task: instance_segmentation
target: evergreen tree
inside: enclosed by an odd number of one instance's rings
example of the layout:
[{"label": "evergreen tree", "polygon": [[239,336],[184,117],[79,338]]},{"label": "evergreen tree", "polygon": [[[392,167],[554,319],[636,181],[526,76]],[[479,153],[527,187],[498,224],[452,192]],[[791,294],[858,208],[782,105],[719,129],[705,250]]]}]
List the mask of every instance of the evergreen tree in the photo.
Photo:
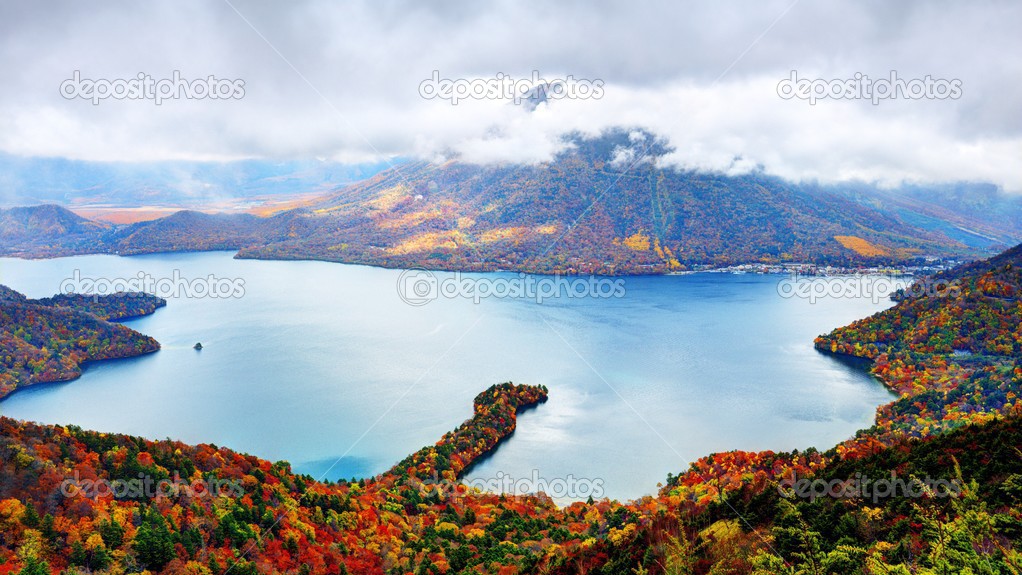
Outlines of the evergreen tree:
[{"label": "evergreen tree", "polygon": [[140,561],[147,569],[158,571],[164,567],[175,555],[173,536],[167,527],[166,521],[158,511],[151,509],[144,514],[142,524],[136,532],[133,545]]}]

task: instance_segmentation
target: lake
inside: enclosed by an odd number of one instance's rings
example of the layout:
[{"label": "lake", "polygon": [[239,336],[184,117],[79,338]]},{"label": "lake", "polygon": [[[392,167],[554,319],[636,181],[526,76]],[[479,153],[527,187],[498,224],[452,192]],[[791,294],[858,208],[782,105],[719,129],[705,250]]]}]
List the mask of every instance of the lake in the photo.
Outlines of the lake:
[{"label": "lake", "polygon": [[[549,402],[520,414],[516,433],[468,473],[470,483],[511,482],[519,489],[535,478],[556,488],[572,481],[583,486],[557,499],[585,498],[586,490],[625,500],[653,493],[668,474],[684,471],[692,460],[716,451],[828,448],[871,424],[875,408],[893,397],[865,371],[813,350],[813,337],[892,305],[866,297],[784,298],[777,293],[782,276],[714,274],[620,278],[615,297],[485,298],[476,303],[464,297],[410,298],[409,281],[423,279],[400,271],[332,263],[237,260],[228,252],[133,256],[87,256],[31,261],[0,258],[0,282],[35,298],[53,295],[76,273],[82,278],[171,278],[244,287],[226,298],[198,297],[198,288],[182,290],[153,315],[124,323],[161,341],[163,350],[143,357],[91,364],[77,381],[28,387],[0,402],[0,413],[14,418],[196,443],[213,443],[273,460],[288,459],[296,471],[333,479],[377,474],[472,416],[472,398],[491,384],[509,381],[549,386]],[[519,274],[463,274],[461,282],[522,282]],[[451,283],[455,275],[435,272],[429,280]]]}]

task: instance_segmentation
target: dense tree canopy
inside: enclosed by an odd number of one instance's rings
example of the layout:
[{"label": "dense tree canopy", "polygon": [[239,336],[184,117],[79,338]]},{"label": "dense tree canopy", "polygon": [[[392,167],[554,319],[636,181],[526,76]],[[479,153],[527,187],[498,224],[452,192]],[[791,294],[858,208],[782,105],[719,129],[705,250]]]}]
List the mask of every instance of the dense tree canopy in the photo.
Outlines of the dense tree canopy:
[{"label": "dense tree canopy", "polygon": [[[0,574],[157,572],[166,574],[279,573],[369,574],[512,573],[884,574],[1018,574],[1022,567],[1022,438],[1020,304],[1022,248],[937,278],[942,282],[958,281],[959,291],[902,299],[895,307],[816,339],[821,351],[869,358],[873,372],[901,396],[878,410],[876,425],[827,451],[710,454],[668,480],[659,493],[626,503],[602,500],[559,507],[545,495],[500,495],[457,486],[467,466],[514,432],[518,410],[547,400],[546,388],[505,383],[491,387],[476,396],[472,418],[377,477],[334,483],[294,474],[286,462],[273,463],[216,446],[187,444],[0,419]],[[94,330],[109,324],[90,313],[29,303],[9,292],[1,292],[8,336],[31,346],[37,334],[53,334],[61,342],[78,342],[62,331],[62,321],[78,321]],[[96,490],[97,485],[128,485],[143,478],[176,487],[146,491]],[[76,346],[42,348],[59,359],[78,352]],[[875,489],[886,481],[900,481],[902,492]],[[118,341],[94,341],[98,354]],[[933,478],[955,489],[935,490]]]}]

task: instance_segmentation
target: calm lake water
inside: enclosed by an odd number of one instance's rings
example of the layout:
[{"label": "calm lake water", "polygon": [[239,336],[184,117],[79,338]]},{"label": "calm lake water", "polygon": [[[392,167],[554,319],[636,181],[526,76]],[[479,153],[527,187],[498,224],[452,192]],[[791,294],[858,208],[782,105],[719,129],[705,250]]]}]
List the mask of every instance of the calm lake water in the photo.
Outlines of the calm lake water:
[{"label": "calm lake water", "polygon": [[[813,337],[892,305],[867,299],[788,299],[778,296],[779,276],[708,274],[624,279],[625,296],[618,298],[559,298],[538,303],[522,299],[438,299],[421,306],[407,305],[397,293],[401,271],[327,263],[234,260],[227,252],[127,256],[86,256],[36,261],[0,259],[0,281],[32,297],[52,296],[74,272],[93,278],[171,277],[243,280],[243,298],[175,298],[151,316],[125,322],[160,341],[164,349],[149,356],[90,365],[80,380],[23,389],[0,403],[0,414],[16,418],[195,443],[210,442],[273,460],[286,459],[300,472],[333,479],[377,474],[470,417],[472,397],[492,384],[506,381],[548,385],[549,402],[520,415],[517,433],[468,474],[471,481],[574,480],[621,500],[653,493],[669,472],[682,472],[691,460],[718,451],[829,447],[871,424],[875,408],[892,397],[867,373],[813,350]],[[470,278],[516,278],[518,274],[465,274]]]}]

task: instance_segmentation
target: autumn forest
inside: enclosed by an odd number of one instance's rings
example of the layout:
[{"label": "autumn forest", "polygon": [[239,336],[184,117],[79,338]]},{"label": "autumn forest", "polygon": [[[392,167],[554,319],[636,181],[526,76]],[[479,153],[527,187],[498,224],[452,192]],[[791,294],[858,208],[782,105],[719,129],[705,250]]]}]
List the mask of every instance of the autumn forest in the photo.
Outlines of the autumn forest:
[{"label": "autumn forest", "polygon": [[[878,409],[874,426],[825,451],[715,453],[669,475],[657,493],[629,502],[601,499],[560,506],[545,495],[503,495],[484,492],[458,483],[467,468],[515,432],[518,411],[547,402],[546,388],[508,383],[490,386],[475,397],[473,417],[378,476],[327,483],[294,473],[287,462],[271,462],[210,444],[196,445],[0,419],[0,573],[344,573],[427,574],[482,573],[837,573],[1017,573],[1022,566],[1022,407],[1018,395],[1022,378],[1022,246],[934,277],[946,289],[926,297],[904,298],[892,308],[816,338],[820,352],[858,357],[899,397]],[[166,302],[148,296],[29,299],[6,287],[0,300],[4,394],[23,386],[77,377],[82,362],[154,352],[160,345],[115,320],[158,311]],[[903,478],[902,492],[862,489],[894,477]],[[115,490],[143,479],[163,484],[164,489]],[[942,492],[923,479],[944,480]],[[918,497],[903,497],[905,488],[917,491]]]}]

